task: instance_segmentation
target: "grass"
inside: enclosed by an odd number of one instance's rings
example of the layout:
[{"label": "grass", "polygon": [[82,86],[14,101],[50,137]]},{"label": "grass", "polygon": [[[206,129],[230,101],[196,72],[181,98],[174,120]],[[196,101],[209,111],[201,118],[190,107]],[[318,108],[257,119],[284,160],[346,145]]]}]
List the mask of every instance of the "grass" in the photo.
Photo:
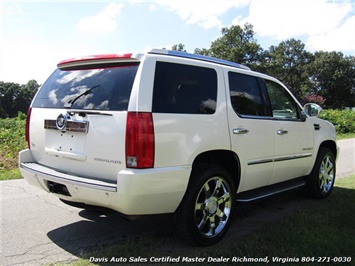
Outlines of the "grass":
[{"label": "grass", "polygon": [[21,179],[22,177],[18,168],[18,155],[19,151],[26,148],[27,144],[25,140],[25,129],[26,117],[21,117],[19,114],[19,117],[10,119],[0,119],[0,181],[7,180],[17,179]]},{"label": "grass", "polygon": [[[291,258],[295,257],[301,259],[307,257],[311,260],[326,259],[337,257],[344,257],[348,258],[354,255],[355,245],[354,237],[355,233],[355,206],[354,202],[355,192],[355,175],[337,180],[331,196],[324,200],[314,200],[310,206],[276,222],[269,224],[237,241],[230,243],[221,242],[213,247],[184,249],[185,255],[178,250],[171,249],[167,250],[167,246],[177,240],[160,238],[156,239],[152,238],[134,239],[128,240],[124,243],[83,255],[81,259],[66,265],[76,266],[89,265],[102,265],[106,263],[93,263],[89,258],[103,258],[109,261],[112,257],[116,258],[123,257],[127,258],[134,257],[148,258],[155,257],[159,258],[168,256],[173,257],[185,256],[203,258],[211,257],[216,258],[231,258],[235,257],[260,258],[268,257],[271,263],[273,257]],[[191,265],[207,265],[206,260],[205,263],[187,263]],[[248,265],[263,265],[263,263],[248,263]],[[301,265],[312,265],[316,262],[308,262]],[[155,263],[155,265],[166,265],[163,263]],[[285,265],[292,265],[287,263],[281,263]],[[147,265],[146,262],[140,265]],[[355,257],[352,257],[353,262]]]},{"label": "grass", "polygon": [[25,140],[25,130],[26,116],[19,114],[18,118],[12,118],[0,119],[0,180],[3,180],[17,178],[22,178],[13,170],[18,168],[18,155],[19,151],[26,148],[27,144]]},{"label": "grass", "polygon": [[355,138],[355,132],[353,133],[337,134],[337,140],[348,139]]},{"label": "grass", "polygon": [[13,169],[11,170],[0,170],[0,181],[7,180],[21,179],[23,177],[18,169]]}]

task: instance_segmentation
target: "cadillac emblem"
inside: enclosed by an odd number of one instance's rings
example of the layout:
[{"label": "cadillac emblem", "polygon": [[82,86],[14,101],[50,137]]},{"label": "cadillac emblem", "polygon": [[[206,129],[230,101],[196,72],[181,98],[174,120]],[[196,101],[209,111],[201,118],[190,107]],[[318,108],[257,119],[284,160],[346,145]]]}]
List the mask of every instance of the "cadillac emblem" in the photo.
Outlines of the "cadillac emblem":
[{"label": "cadillac emblem", "polygon": [[66,130],[67,120],[71,118],[70,117],[68,114],[60,114],[57,118],[56,123],[56,127],[63,132],[67,131]]}]

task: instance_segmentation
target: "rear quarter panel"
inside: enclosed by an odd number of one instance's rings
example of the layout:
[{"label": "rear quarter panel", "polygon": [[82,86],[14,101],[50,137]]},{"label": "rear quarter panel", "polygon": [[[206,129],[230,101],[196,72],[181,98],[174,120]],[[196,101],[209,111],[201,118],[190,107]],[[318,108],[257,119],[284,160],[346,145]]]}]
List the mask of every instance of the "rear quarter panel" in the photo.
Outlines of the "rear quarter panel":
[{"label": "rear quarter panel", "polygon": [[[154,56],[147,55],[141,63],[133,89],[131,96],[131,101],[129,107],[129,111],[152,111],[152,104],[154,77],[154,73],[156,61],[163,61],[181,64],[213,68],[217,74],[217,95],[216,112],[213,114],[186,114],[164,113],[153,113],[153,117],[155,138],[155,167],[182,166],[191,166],[195,158],[201,153],[212,150],[219,150],[223,149],[230,150],[230,140],[226,107],[226,95],[223,74],[221,67],[214,64],[187,59],[154,55]],[[145,71],[141,72],[142,68]]]},{"label": "rear quarter panel", "polygon": [[184,115],[177,115],[173,118],[168,114],[154,114],[155,135],[156,139],[155,162],[155,167],[176,166],[191,166],[195,158],[200,154],[206,151],[219,150],[230,150],[228,127],[226,123],[226,119],[217,119],[218,115],[214,116]]}]

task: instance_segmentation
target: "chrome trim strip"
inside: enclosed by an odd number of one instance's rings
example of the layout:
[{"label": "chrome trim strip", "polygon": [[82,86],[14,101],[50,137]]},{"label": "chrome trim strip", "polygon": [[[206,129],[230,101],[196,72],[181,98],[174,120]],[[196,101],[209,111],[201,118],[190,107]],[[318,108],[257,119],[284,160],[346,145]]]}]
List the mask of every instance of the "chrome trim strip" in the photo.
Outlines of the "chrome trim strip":
[{"label": "chrome trim strip", "polygon": [[[65,131],[84,133],[88,133],[89,123],[88,121],[68,121],[66,122]],[[56,121],[57,120],[51,120],[47,119],[45,120],[44,121],[44,127],[45,129],[60,130],[57,128]]]},{"label": "chrome trim strip", "polygon": [[110,183],[103,181],[91,179],[86,178],[67,174],[55,170],[35,163],[20,163],[20,167],[36,175],[40,175],[42,179],[60,183],[65,185],[67,184],[79,186],[110,192],[117,192],[117,183]]},{"label": "chrome trim strip", "polygon": [[262,159],[258,160],[252,160],[248,162],[248,165],[251,165],[260,164],[273,162],[273,159]]},{"label": "chrome trim strip", "polygon": [[247,162],[247,165],[255,165],[259,164],[275,162],[279,162],[289,160],[300,159],[310,157],[312,156],[312,153],[308,153],[304,154],[294,155],[291,156],[277,157],[273,159],[263,159],[251,160]]},{"label": "chrome trim strip", "polygon": [[306,153],[308,154],[303,154],[288,156],[282,157],[278,157],[274,159],[274,162],[286,161],[287,160],[300,159],[310,157],[312,156],[312,153]]}]

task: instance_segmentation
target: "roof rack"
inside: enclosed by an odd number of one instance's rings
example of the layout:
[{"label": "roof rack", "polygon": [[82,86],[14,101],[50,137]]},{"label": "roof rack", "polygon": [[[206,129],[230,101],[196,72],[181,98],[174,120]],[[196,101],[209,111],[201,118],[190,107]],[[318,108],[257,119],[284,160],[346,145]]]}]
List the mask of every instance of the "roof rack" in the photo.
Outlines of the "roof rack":
[{"label": "roof rack", "polygon": [[215,63],[224,65],[243,69],[248,70],[250,70],[250,68],[241,64],[217,58],[201,55],[197,54],[193,54],[179,51],[162,49],[153,49],[147,53],[152,54],[160,54],[174,56],[192,59],[198,60]]}]

